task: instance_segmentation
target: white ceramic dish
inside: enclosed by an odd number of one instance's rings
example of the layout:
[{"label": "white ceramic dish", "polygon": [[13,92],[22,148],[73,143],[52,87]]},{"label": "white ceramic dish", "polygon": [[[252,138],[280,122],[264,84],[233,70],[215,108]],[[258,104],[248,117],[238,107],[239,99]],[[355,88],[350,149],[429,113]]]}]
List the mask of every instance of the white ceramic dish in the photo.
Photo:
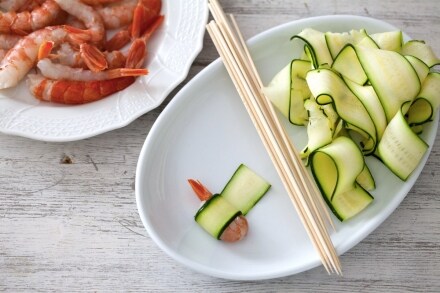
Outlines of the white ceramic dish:
[{"label": "white ceramic dish", "polygon": [[[148,136],[139,158],[136,181],[136,198],[141,219],[152,239],[168,254],[181,263],[201,273],[228,279],[253,280],[279,277],[294,274],[319,265],[319,259],[296,214],[245,110],[221,62],[217,60],[185,86],[161,114]],[[250,227],[248,236],[238,243],[228,244],[213,239],[196,224],[193,217],[201,204],[186,182],[189,177],[199,179],[213,192],[219,192],[240,163],[245,163],[273,184],[271,190],[254,208],[247,216]],[[295,21],[272,29],[257,36],[250,41],[250,47],[260,73],[265,83],[294,56],[298,55],[303,46],[288,39],[308,26],[325,31],[343,31],[364,28],[371,33],[397,29],[391,25],[374,19],[352,16],[326,16]],[[367,158],[377,182],[377,188],[373,193],[376,201],[361,214],[346,223],[341,223],[334,219],[338,230],[331,236],[338,252],[342,254],[362,240],[385,220],[402,201],[416,180],[426,162],[427,155],[406,183],[402,182],[374,158]],[[286,119],[282,120],[299,149],[306,144],[306,129],[287,125]],[[438,123],[437,119],[424,130],[423,138],[432,146]]]},{"label": "white ceramic dish", "polygon": [[163,0],[162,12],[165,16],[165,22],[151,40],[149,44],[149,59],[146,65],[150,72],[147,76],[140,78],[127,89],[99,101],[87,104],[75,106],[69,106],[40,102],[33,98],[24,82],[14,88],[0,91],[0,132],[46,141],[73,141],[90,137],[125,126],[140,116],[160,105],[171,91],[187,76],[190,66],[202,48],[204,32],[208,14],[208,10],[206,0],[179,1]]}]

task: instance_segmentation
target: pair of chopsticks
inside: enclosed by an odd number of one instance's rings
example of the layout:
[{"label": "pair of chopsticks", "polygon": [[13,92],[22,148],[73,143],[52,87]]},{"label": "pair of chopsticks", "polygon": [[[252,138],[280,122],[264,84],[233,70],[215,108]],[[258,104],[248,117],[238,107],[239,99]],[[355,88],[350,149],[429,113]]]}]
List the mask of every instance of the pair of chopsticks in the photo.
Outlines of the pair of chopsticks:
[{"label": "pair of chopsticks", "polygon": [[309,237],[318,253],[322,263],[328,273],[342,274],[340,262],[328,232],[329,227],[334,229],[332,221],[321,196],[300,158],[299,154],[290,141],[285,130],[279,122],[272,104],[262,92],[263,85],[233,15],[227,16],[217,0],[208,0],[208,6],[215,19],[207,24],[207,29],[241,98],[244,105],[253,122],[293,204],[297,211]]}]

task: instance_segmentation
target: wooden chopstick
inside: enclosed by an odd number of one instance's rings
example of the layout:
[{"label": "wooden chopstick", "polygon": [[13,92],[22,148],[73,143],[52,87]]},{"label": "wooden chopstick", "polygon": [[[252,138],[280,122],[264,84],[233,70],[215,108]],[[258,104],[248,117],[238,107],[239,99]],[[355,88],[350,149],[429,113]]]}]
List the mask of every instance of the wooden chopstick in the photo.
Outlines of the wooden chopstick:
[{"label": "wooden chopstick", "polygon": [[217,0],[209,0],[208,6],[214,18],[206,27],[242,100],[261,139],[280,177],[293,204],[296,209],[313,245],[318,252],[322,263],[328,273],[334,272],[338,274],[342,274],[340,262],[331,240],[327,229],[334,226],[320,194],[302,162],[298,153],[289,139],[285,130],[277,118],[274,108],[262,91],[263,85],[235,20],[232,16],[228,19]]}]

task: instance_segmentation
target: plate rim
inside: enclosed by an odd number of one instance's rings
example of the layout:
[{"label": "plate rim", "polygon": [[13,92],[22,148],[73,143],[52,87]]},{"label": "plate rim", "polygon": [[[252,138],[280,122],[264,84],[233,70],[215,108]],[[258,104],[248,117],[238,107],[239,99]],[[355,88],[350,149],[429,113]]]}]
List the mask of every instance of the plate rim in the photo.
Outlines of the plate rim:
[{"label": "plate rim", "polygon": [[[204,265],[183,256],[168,248],[148,222],[141,206],[142,196],[139,191],[140,181],[143,173],[141,165],[143,159],[146,155],[149,147],[160,128],[167,116],[167,112],[171,109],[178,106],[180,102],[186,94],[185,93],[198,79],[204,75],[205,71],[216,71],[223,66],[221,59],[217,58],[187,83],[176,95],[159,116],[150,130],[146,138],[140,153],[136,169],[135,190],[136,203],[139,215],[146,231],[158,247],[169,256],[185,267],[202,274],[224,279],[245,281],[258,280],[264,280],[290,276],[298,273],[303,272],[320,265],[319,260],[313,261],[297,270],[287,269],[269,273],[246,274],[236,275]],[[343,243],[337,247],[337,251],[338,255],[342,255],[357,245],[381,225],[387,219],[406,197],[420,175],[426,163],[434,144],[439,122],[438,110],[432,122],[432,128],[431,132],[434,133],[434,140],[430,145],[428,150],[409,180],[405,182],[405,188],[402,188],[403,196],[400,198],[395,198],[379,213],[382,215],[379,220],[372,225],[348,244]],[[378,24],[399,30],[396,26],[384,21],[370,17],[346,14],[339,14],[335,15],[327,15],[310,17],[292,21],[275,26],[259,33],[247,41],[251,48],[256,42],[277,30],[294,25],[300,25],[305,22],[322,21],[327,21],[335,18],[356,19],[360,19]]]}]

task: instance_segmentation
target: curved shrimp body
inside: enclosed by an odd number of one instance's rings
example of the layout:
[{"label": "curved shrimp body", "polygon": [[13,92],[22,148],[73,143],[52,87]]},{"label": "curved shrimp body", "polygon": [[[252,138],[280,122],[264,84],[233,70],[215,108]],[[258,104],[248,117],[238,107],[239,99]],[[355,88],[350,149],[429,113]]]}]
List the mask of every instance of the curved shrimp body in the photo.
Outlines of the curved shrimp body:
[{"label": "curved shrimp body", "polygon": [[120,0],[81,0],[84,4],[96,6],[99,5],[107,4],[111,3],[120,2]]},{"label": "curved shrimp body", "polygon": [[22,36],[11,34],[0,34],[0,49],[8,50],[9,49],[13,48],[18,41],[22,38]]},{"label": "curved shrimp body", "polygon": [[[240,215],[235,218],[228,226],[223,232],[220,237],[220,240],[227,242],[234,242],[238,241],[242,239],[246,236],[248,229],[248,222],[244,216]],[[205,201],[209,199],[213,195],[201,182],[197,180],[189,179],[188,182],[200,200]]]},{"label": "curved shrimp body", "polygon": [[2,0],[4,1],[0,1],[0,9],[10,12],[15,12],[17,11],[29,1],[30,0]]},{"label": "curved shrimp body", "polygon": [[0,15],[0,33],[15,34],[25,35],[31,32],[42,28],[52,24],[57,20],[61,9],[54,0],[47,0],[40,6],[31,11],[25,11],[18,13],[14,12],[2,13]]},{"label": "curved shrimp body", "polygon": [[12,87],[18,84],[18,83],[36,63],[40,46],[47,41],[52,41],[57,44],[65,40],[68,36],[67,32],[63,27],[60,26],[56,27],[48,27],[34,32],[23,38],[11,49],[8,52],[0,64],[0,89]]},{"label": "curved shrimp body", "polygon": [[[87,66],[82,55],[80,51],[73,49],[71,45],[67,43],[63,43],[59,48],[54,55],[59,63],[68,66],[78,68],[87,68]],[[126,62],[126,58],[124,54],[119,51],[113,51],[109,52],[105,51],[103,54],[106,60],[107,66],[108,69],[121,68],[125,66]]]},{"label": "curved shrimp body", "polygon": [[79,81],[104,80],[113,79],[121,77],[132,76],[139,76],[148,74],[148,69],[140,69],[118,68],[114,69],[95,72],[87,70],[80,68],[74,68],[67,66],[59,64],[52,63],[49,59],[46,58],[41,60],[37,64],[37,66],[40,70],[42,75],[50,79],[61,79]]},{"label": "curved shrimp body", "polygon": [[[84,23],[87,28],[86,33],[89,34],[91,42],[96,43],[102,42],[105,38],[105,30],[103,21],[101,17],[92,7],[85,4],[78,0],[54,0],[63,10],[72,15]],[[66,27],[72,32],[78,32],[79,30],[72,27]]]},{"label": "curved shrimp body", "polygon": [[101,7],[97,7],[96,9],[101,16],[104,22],[105,27],[109,29],[114,29],[122,27],[130,24],[133,19],[133,15],[135,8],[137,4],[137,0],[125,0]]},{"label": "curved shrimp body", "polygon": [[107,96],[124,89],[131,85],[135,81],[135,77],[123,77],[109,80],[95,81],[81,81],[59,80],[54,80],[48,79],[38,74],[30,74],[28,79],[31,92],[38,99],[44,101],[63,104],[82,104],[99,100]]}]

